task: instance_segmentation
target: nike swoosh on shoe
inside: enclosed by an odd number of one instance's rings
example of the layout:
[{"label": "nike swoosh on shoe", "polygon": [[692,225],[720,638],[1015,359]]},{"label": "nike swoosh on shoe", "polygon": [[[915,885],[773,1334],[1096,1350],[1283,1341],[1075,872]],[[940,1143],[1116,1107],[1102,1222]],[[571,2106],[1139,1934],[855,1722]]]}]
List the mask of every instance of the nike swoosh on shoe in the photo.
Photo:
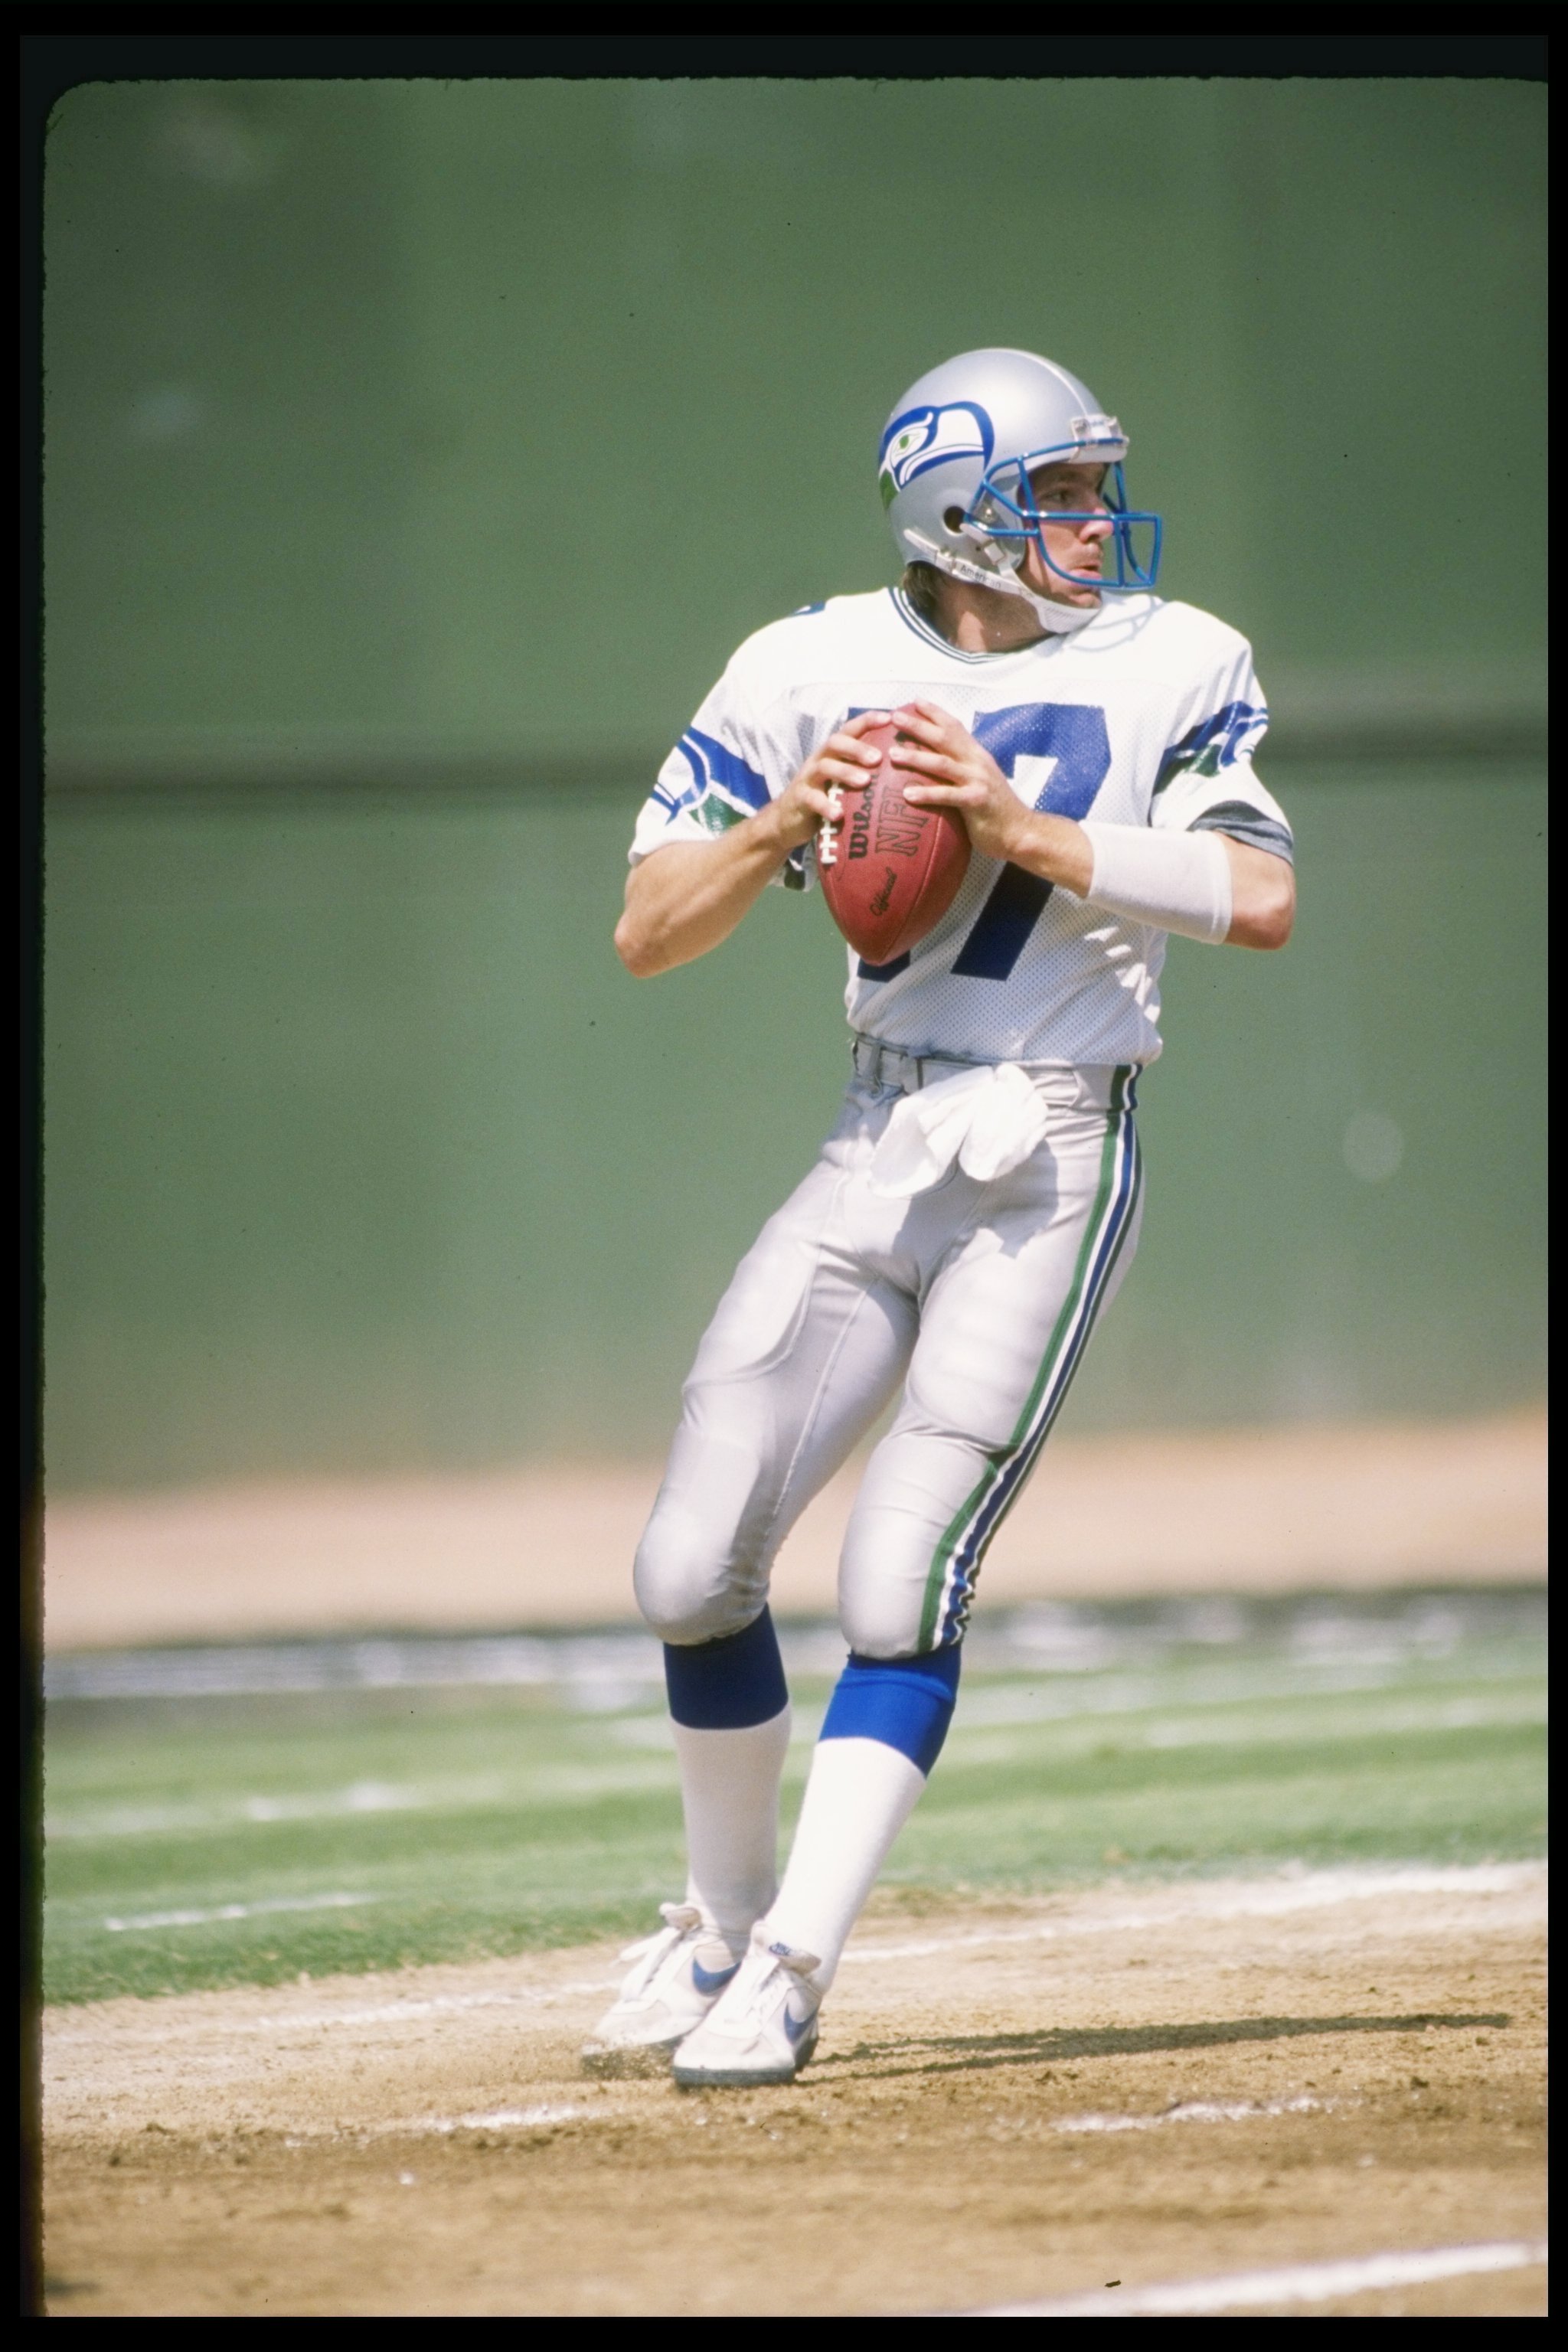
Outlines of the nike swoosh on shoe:
[{"label": "nike swoosh on shoe", "polygon": [[697,1992],[705,1996],[717,1993],[731,1982],[737,1974],[741,1964],[737,1961],[726,1969],[711,1971],[708,1969],[694,1957],[691,1963],[691,1980]]},{"label": "nike swoosh on shoe", "polygon": [[786,2036],[792,2045],[797,2044],[815,2021],[815,2013],[798,2021],[791,2013],[786,2003],[782,2015],[782,2021]]}]

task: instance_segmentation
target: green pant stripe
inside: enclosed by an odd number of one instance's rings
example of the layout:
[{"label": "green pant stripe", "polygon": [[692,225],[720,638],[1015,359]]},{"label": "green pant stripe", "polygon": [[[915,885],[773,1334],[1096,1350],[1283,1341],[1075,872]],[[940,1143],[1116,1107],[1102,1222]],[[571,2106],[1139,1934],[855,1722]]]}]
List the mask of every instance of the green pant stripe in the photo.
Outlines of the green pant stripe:
[{"label": "green pant stripe", "polygon": [[[940,1618],[952,1558],[970,1527],[1026,1442],[1043,1397],[1047,1394],[1072,1333],[1083,1302],[1084,1294],[1114,1196],[1121,1147],[1125,1137],[1130,1150],[1137,1149],[1129,1114],[1123,1111],[1109,1118],[1095,1201],[1075,1266],[1073,1277],[1044,1356],[1009,1442],[991,1454],[985,1471],[948,1527],[934,1551],[927,1576],[919,1638],[921,1652],[932,1646]],[[1107,1280],[1114,1268],[1137,1204],[1138,1185],[1135,1181],[1129,1199],[1126,1221],[1107,1269]],[[1121,1093],[1122,1075],[1119,1070],[1116,1092]]]}]

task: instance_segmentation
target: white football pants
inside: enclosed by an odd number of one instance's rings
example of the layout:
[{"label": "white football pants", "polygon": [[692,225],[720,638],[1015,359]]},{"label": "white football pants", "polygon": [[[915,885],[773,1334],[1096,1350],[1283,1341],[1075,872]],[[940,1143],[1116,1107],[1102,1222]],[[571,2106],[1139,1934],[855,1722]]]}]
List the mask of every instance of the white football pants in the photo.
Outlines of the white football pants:
[{"label": "white football pants", "polygon": [[743,1259],[701,1343],[683,1396],[683,1416],[635,1568],[636,1596],[647,1622],[668,1643],[693,1645],[742,1631],[767,1604],[772,1564],[789,1528],[904,1382],[897,1420],[873,1450],[847,1529],[839,1570],[839,1621],[851,1651],[877,1659],[909,1656],[961,1640],[986,1545],[1031,1471],[1096,1322],[1132,1260],[1141,1213],[1140,1160],[1128,1068],[1032,1067],[1050,1114],[1045,1139],[1012,1174],[984,1183],[958,1170],[910,1200],[880,1197],[867,1179],[871,1155],[901,1094],[952,1069],[886,1055],[878,1084],[857,1076],[816,1163]]}]

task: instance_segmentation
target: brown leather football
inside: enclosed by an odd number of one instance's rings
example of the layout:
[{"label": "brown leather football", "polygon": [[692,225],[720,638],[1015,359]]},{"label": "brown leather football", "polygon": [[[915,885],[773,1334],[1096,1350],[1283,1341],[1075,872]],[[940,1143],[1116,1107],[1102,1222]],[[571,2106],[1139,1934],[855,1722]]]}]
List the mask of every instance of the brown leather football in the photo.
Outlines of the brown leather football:
[{"label": "brown leather football", "polygon": [[823,827],[817,838],[816,863],[826,904],[847,941],[868,964],[879,966],[894,961],[930,932],[951,907],[966,872],[972,848],[961,818],[945,809],[915,806],[902,797],[912,772],[897,765],[900,712],[888,724],[867,731],[859,740],[883,752],[881,763],[863,790],[843,790],[843,821]]}]

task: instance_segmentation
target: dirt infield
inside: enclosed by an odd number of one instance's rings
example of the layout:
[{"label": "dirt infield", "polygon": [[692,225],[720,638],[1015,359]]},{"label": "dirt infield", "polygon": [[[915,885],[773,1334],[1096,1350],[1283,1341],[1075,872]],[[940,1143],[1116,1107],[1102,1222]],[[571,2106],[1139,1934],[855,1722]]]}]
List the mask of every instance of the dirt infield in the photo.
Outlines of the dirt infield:
[{"label": "dirt infield", "polygon": [[[658,1482],[659,1467],[611,1462],[466,1476],[242,1485],[164,1494],[51,1497],[47,1517],[47,1637],[51,1649],[378,1628],[580,1624],[631,1615],[630,1561]],[[1470,1422],[1195,1432],[1056,1440],[993,1545],[984,1574],[986,1603],[1128,1595],[1533,1580],[1545,1575],[1546,1428],[1542,1413]],[[859,1472],[853,1465],[812,1506],[784,1547],[774,1579],[774,1604],[785,1614],[833,1609],[838,1546]]]},{"label": "dirt infield", "polygon": [[[1279,2263],[1541,2234],[1544,1870],[1510,1864],[1467,1870],[1289,1872],[1259,1881],[1116,1886],[1016,1905],[876,1901],[827,2004],[820,2058],[790,2090],[682,2095],[664,2081],[585,2082],[575,2055],[615,1975],[605,1948],[237,1993],[112,2002],[51,2013],[46,2038],[49,2309],[62,2315],[525,2315],[931,2313]],[[1541,2269],[1385,2290],[1335,2307],[1366,2315],[1535,2315],[1546,2308]]]}]

